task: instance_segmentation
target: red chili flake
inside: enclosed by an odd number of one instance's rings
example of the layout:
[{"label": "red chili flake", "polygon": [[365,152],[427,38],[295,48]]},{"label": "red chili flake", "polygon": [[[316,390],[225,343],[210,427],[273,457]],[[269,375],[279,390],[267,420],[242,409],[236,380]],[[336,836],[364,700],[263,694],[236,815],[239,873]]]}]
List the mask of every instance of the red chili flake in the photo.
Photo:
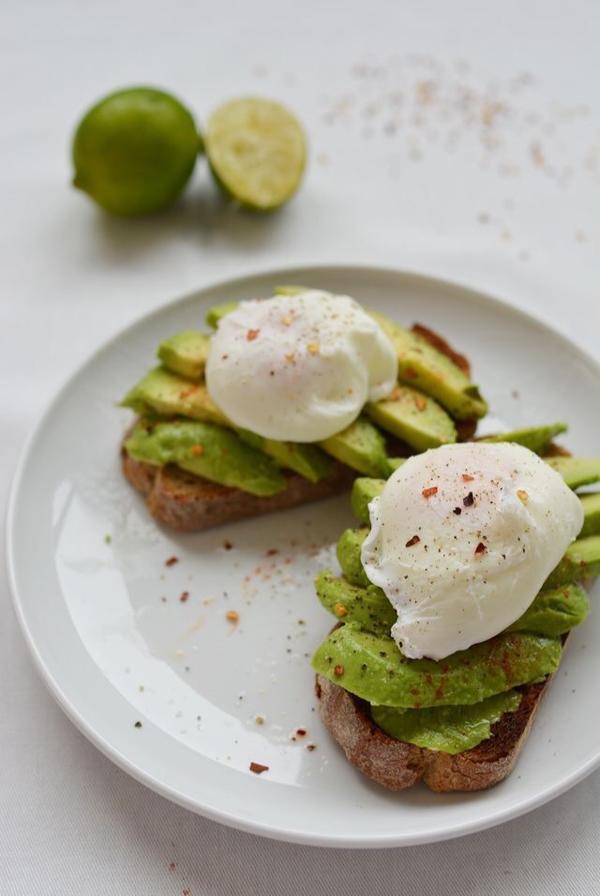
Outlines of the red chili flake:
[{"label": "red chili flake", "polygon": [[420,395],[415,398],[415,404],[418,411],[423,412],[427,409],[427,403],[426,399],[422,398]]},{"label": "red chili flake", "polygon": [[169,557],[165,562],[165,566],[170,567],[174,565],[179,562],[179,558],[178,557],[173,555],[173,556]]},{"label": "red chili flake", "polygon": [[233,547],[233,545],[230,541],[226,540],[223,544],[224,549],[228,551],[232,549]]},{"label": "red chili flake", "polygon": [[474,501],[474,497],[473,492],[469,492],[467,496],[463,499],[463,503],[465,507],[468,507],[473,505]]},{"label": "red chili flake", "polygon": [[180,596],[179,598],[180,602],[184,603],[188,600],[189,596],[189,592],[187,591],[183,591]]},{"label": "red chili flake", "polygon": [[429,487],[422,490],[422,496],[426,498],[428,498],[438,493],[438,487]]},{"label": "red chili flake", "polygon": [[275,548],[271,548],[266,551],[266,556],[274,556],[278,554],[279,550]]},{"label": "red chili flake", "polygon": [[204,446],[200,444],[196,444],[192,446],[190,450],[192,455],[196,457],[201,456],[204,454]]},{"label": "red chili flake", "polygon": [[483,554],[487,549],[486,545],[482,542],[479,542],[475,549],[474,553],[477,555]]},{"label": "red chili flake", "polygon": [[296,735],[299,737],[303,737],[307,734],[306,729],[302,728],[298,728],[297,730],[296,728]]},{"label": "red chili flake", "polygon": [[339,664],[334,667],[334,674],[338,677],[339,677],[343,676],[345,669],[344,671],[344,666],[341,664]]},{"label": "red chili flake", "polygon": [[249,341],[254,341],[258,336],[261,330],[257,329],[249,329],[246,334],[246,340]]},{"label": "red chili flake", "polygon": [[191,891],[187,888],[186,888],[182,890],[182,896],[191,896]]},{"label": "red chili flake", "polygon": [[179,393],[179,398],[184,399],[189,397],[198,391],[199,385],[193,384],[187,388]]},{"label": "red chili flake", "polygon": [[258,775],[269,770],[269,766],[259,763],[255,762],[251,762],[249,766],[249,770],[254,773]]},{"label": "red chili flake", "polygon": [[406,543],[405,547],[410,547],[415,545],[420,542],[420,537],[416,534],[410,538]]},{"label": "red chili flake", "polygon": [[170,862],[168,867],[171,872],[175,870],[176,866],[174,862]]},{"label": "red chili flake", "polygon": [[474,480],[474,477],[470,475],[465,473],[466,474],[462,474],[462,480],[465,482],[469,482]]},{"label": "red chili flake", "polygon": [[462,511],[460,507],[455,507],[453,511],[453,512],[455,515],[459,515],[463,512]]},{"label": "red chili flake", "polygon": [[417,372],[412,368],[407,366],[404,370],[404,372],[405,376],[411,379],[416,379],[418,376]]}]

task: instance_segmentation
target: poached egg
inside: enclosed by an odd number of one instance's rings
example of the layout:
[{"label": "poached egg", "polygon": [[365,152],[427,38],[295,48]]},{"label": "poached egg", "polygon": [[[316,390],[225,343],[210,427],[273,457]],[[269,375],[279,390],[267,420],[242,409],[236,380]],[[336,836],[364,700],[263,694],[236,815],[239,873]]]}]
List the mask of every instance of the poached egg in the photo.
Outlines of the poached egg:
[{"label": "poached egg", "polygon": [[369,503],[371,530],[362,547],[362,562],[369,581],[382,588],[399,616],[390,633],[405,656],[438,660],[498,634],[522,615],[583,525],[582,503],[552,468],[530,450],[513,443],[472,443],[447,445],[410,458],[387,481],[381,496]]},{"label": "poached egg", "polygon": [[277,296],[264,300],[245,301],[221,320],[211,340],[206,369],[206,383],[211,398],[234,424],[268,439],[302,442],[321,441],[339,432],[355,421],[366,401],[377,401],[391,393],[397,378],[397,357],[393,345],[381,328],[353,298],[315,290],[308,290],[292,296]]}]

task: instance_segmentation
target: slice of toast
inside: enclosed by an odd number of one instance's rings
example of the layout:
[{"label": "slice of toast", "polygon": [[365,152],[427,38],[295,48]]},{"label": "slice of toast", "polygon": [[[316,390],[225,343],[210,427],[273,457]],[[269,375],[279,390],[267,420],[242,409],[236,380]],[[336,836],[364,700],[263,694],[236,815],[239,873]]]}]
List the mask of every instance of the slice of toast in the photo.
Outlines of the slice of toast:
[{"label": "slice of toast", "polygon": [[[322,499],[345,491],[359,473],[335,461],[331,474],[317,483],[312,483],[296,473],[284,471],[287,481],[287,488],[279,494],[269,497],[258,497],[237,489],[215,484],[173,466],[159,467],[133,460],[122,446],[122,469],[126,479],[145,496],[149,512],[161,524],[180,531],[200,531],[238,520],[290,508]],[[417,323],[412,329],[456,363],[468,375],[470,368],[468,360],[457,352],[440,335]],[[477,421],[462,421],[457,427],[460,441],[470,439],[475,431]]]},{"label": "slice of toast", "polygon": [[287,488],[272,497],[259,497],[238,489],[216,484],[170,465],[159,467],[132,459],[123,447],[122,452],[122,469],[127,480],[145,496],[149,512],[159,522],[178,531],[202,531],[222,524],[289,508],[325,498],[345,491],[358,473],[339,463],[335,463],[330,474],[317,483],[312,483],[298,474],[286,471]]},{"label": "slice of toast", "polygon": [[422,781],[435,792],[474,791],[487,789],[498,783],[510,774],[525,743],[548,682],[532,684],[521,687],[522,699],[519,708],[514,712],[505,713],[492,727],[492,736],[470,750],[454,755],[423,748],[392,738],[372,721],[367,703],[322,676],[316,675],[316,688],[321,718],[330,733],[342,748],[349,762],[366,776],[389,790],[401,791]]}]

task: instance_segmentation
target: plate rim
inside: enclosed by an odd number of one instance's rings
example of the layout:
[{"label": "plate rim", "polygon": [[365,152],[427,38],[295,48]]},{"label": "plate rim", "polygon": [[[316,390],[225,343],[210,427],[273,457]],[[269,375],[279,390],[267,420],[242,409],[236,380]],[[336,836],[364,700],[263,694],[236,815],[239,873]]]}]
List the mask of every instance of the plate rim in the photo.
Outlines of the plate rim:
[{"label": "plate rim", "polygon": [[136,317],[105,340],[67,375],[51,397],[22,446],[11,482],[6,513],[5,557],[12,606],[34,665],[48,691],[71,722],[99,751],[123,771],[159,795],[203,817],[228,827],[279,841],[329,848],[392,848],[445,841],[485,830],[507,822],[540,807],[569,790],[600,766],[600,752],[569,774],[539,792],[480,818],[461,822],[450,829],[444,826],[432,827],[426,832],[394,832],[386,834],[346,836],[342,834],[314,835],[302,828],[280,827],[249,819],[198,801],[157,779],[114,746],[86,719],[85,714],[73,704],[50,669],[30,629],[17,585],[15,517],[24,473],[39,435],[54,409],[84,371],[115,342],[124,338],[142,324],[211,290],[241,287],[250,280],[268,278],[283,280],[302,272],[323,275],[392,276],[463,293],[510,313],[545,331],[582,359],[600,376],[600,362],[540,316],[529,312],[496,295],[458,280],[389,265],[367,264],[319,263],[253,270],[207,283]]}]

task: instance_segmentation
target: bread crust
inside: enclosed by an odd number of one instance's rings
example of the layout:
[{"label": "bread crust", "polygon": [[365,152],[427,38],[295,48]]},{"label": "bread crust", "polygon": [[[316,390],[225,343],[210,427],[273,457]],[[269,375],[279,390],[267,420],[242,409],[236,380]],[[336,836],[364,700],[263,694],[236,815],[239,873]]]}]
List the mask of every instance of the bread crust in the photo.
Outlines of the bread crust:
[{"label": "bread crust", "polygon": [[287,488],[272,497],[258,497],[238,489],[215,484],[171,465],[159,467],[135,460],[122,447],[122,469],[124,475],[131,485],[144,495],[149,512],[159,523],[182,532],[201,531],[242,519],[289,508],[325,498],[345,491],[357,474],[343,464],[335,463],[329,476],[317,483],[312,483],[300,475],[286,471]]},{"label": "bread crust", "polygon": [[350,763],[375,782],[392,791],[404,790],[422,781],[434,792],[476,791],[490,788],[504,779],[512,771],[527,737],[548,682],[527,685],[518,689],[522,694],[521,704],[516,711],[506,713],[492,727],[492,736],[472,749],[455,755],[434,751],[397,740],[388,735],[372,721],[367,703],[317,673],[316,690],[321,718],[327,729],[341,747]]}]

